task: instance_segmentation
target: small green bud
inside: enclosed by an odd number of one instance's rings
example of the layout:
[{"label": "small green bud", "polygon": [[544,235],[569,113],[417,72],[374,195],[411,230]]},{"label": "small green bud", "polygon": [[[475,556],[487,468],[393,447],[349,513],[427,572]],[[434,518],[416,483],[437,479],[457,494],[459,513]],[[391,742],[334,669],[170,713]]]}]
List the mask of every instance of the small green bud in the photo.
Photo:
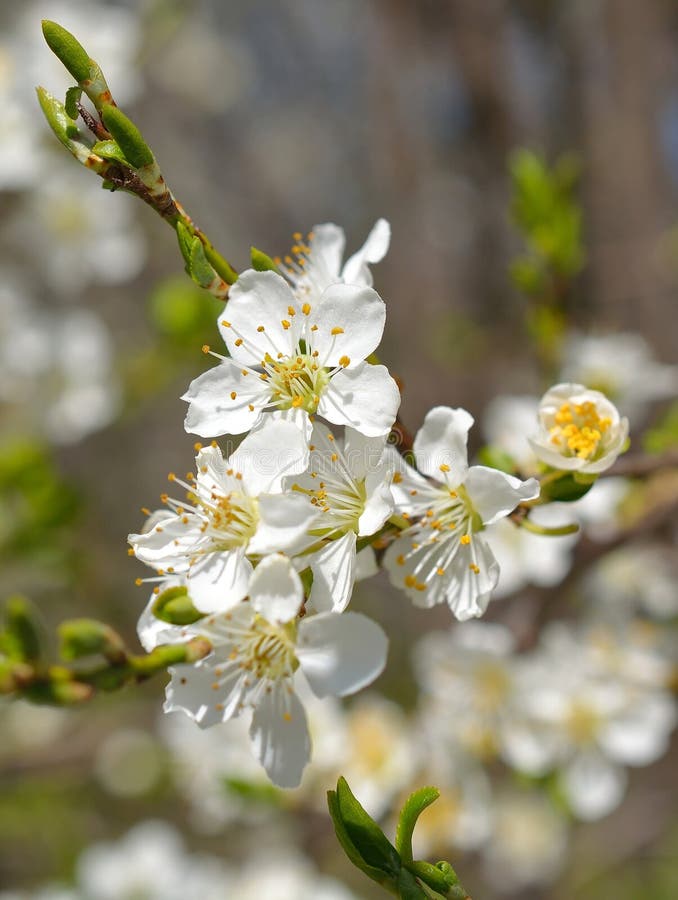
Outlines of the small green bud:
[{"label": "small green bud", "polygon": [[598,475],[576,474],[566,474],[552,481],[545,481],[541,488],[540,495],[541,501],[562,502],[573,502],[581,498],[589,492]]},{"label": "small green bud", "polygon": [[185,587],[179,585],[167,589],[159,594],[153,605],[152,610],[155,617],[171,624],[181,626],[191,624],[203,618],[205,614],[197,610],[192,603]]},{"label": "small green bud", "polygon": [[422,812],[440,796],[439,790],[434,787],[423,787],[413,792],[407,799],[400,812],[396,833],[396,848],[404,864],[407,864],[412,861],[412,835],[417,821]]},{"label": "small green bud", "polygon": [[38,624],[33,611],[29,603],[24,597],[14,596],[7,601],[5,616],[5,629],[0,640],[0,650],[13,661],[26,662],[33,662],[39,659],[41,655],[41,643]]},{"label": "small green bud", "polygon": [[269,270],[278,272],[278,267],[273,260],[273,259],[263,252],[252,246],[251,249],[251,267],[257,271],[265,271]]},{"label": "small green bud", "polygon": [[48,681],[36,681],[25,688],[21,694],[34,703],[59,706],[70,706],[90,700],[94,693],[94,689],[91,685],[76,681]]},{"label": "small green bud", "polygon": [[87,81],[90,77],[90,72],[92,64],[88,54],[74,36],[63,27],[50,20],[42,20],[42,27],[43,34],[48,45],[52,51],[60,60],[73,77],[79,82]]},{"label": "small green bud", "polygon": [[60,624],[58,630],[61,643],[61,655],[66,660],[74,660],[91,655],[100,654],[114,664],[123,664],[127,658],[126,648],[122,639],[112,627],[96,620],[83,618],[66,621]]},{"label": "small green bud", "polygon": [[118,107],[111,105],[105,105],[102,111],[102,117],[106,127],[120,147],[129,164],[135,168],[140,169],[153,164],[155,160],[152,152],[144,140],[138,128]]}]

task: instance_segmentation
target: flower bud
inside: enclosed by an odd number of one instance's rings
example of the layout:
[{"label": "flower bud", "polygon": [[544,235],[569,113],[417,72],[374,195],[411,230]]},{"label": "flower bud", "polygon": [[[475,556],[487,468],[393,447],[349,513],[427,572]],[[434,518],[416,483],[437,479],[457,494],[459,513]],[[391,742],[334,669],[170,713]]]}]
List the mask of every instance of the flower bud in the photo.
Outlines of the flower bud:
[{"label": "flower bud", "polygon": [[595,476],[609,468],[626,448],[629,427],[627,418],[620,418],[618,410],[601,392],[588,389],[580,384],[564,383],[552,387],[541,400],[538,413],[539,433],[529,440],[533,450],[540,460],[555,469],[569,471],[578,476],[584,475]]}]

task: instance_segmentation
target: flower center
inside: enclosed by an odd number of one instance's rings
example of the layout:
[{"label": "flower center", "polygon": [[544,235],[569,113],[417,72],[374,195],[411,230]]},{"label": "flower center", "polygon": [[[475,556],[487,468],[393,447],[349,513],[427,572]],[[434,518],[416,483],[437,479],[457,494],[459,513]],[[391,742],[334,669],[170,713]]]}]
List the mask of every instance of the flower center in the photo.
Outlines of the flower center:
[{"label": "flower center", "polygon": [[573,702],[571,705],[567,715],[566,726],[566,730],[573,742],[579,745],[583,745],[591,743],[595,738],[600,724],[598,714],[590,707],[580,702]]},{"label": "flower center", "polygon": [[220,495],[214,492],[208,498],[197,498],[206,519],[200,529],[204,532],[209,532],[221,549],[228,550],[247,544],[256,531],[258,519],[258,501],[243,492],[235,491],[225,495]]},{"label": "flower center", "polygon": [[273,400],[280,409],[299,408],[311,414],[317,411],[320,397],[330,380],[329,370],[320,366],[317,360],[317,351],[311,354],[304,353],[275,360],[268,353],[264,361],[264,370],[270,381]]},{"label": "flower center", "polygon": [[232,657],[242,668],[250,673],[258,680],[266,679],[273,681],[292,676],[299,664],[295,654],[295,645],[296,627],[294,623],[274,624],[256,614],[246,634],[238,638],[238,648],[233,653]]},{"label": "flower center", "polygon": [[611,417],[601,417],[594,403],[588,400],[580,404],[569,402],[563,403],[554,416],[554,424],[549,428],[550,440],[566,456],[575,456],[582,459],[592,459],[596,454],[605,434],[612,423]]}]

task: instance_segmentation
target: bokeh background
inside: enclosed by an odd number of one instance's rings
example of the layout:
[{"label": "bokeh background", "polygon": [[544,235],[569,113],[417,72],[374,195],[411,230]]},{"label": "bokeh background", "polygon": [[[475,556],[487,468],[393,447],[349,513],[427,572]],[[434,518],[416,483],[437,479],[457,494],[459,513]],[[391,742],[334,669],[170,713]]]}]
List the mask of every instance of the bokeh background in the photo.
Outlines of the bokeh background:
[{"label": "bokeh background", "polygon": [[[534,300],[508,273],[526,245],[512,212],[511,158],[527,147],[551,164],[564,155],[581,215],[582,260],[569,268],[555,318],[570,333],[639,333],[659,365],[677,363],[678,9],[668,0],[485,0],[338,0],[330,4],[301,0],[148,0],[137,2],[29,1],[0,7],[0,574],[2,596],[23,593],[35,603],[48,636],[63,617],[86,615],[108,620],[135,646],[135,622],[148,597],[133,581],[145,571],[127,555],[126,536],[144,521],[139,507],[155,508],[169,471],[191,469],[194,439],[183,431],[182,391],[209,364],[199,348],[214,339],[218,303],[185,279],[173,232],[133,197],[108,194],[60,148],[40,116],[32,88],[40,83],[59,96],[71,82],[41,40],[40,19],[48,16],[72,30],[105,70],[116,100],[142,127],[175,194],[236,269],[248,266],[250,243],[273,255],[287,253],[294,233],[328,220],[340,223],[355,250],[380,215],[393,225],[392,249],[375,271],[375,285],[389,306],[381,357],[403,384],[402,420],[414,431],[432,405],[465,406],[479,421],[497,395],[539,395],[559,369],[542,353]],[[171,897],[169,885],[134,894],[115,878],[146,846],[155,873],[184,860],[196,879],[182,896],[344,897],[334,878],[359,898],[382,896],[340,855],[322,800],[338,770],[352,771],[386,823],[396,802],[424,776],[418,690],[411,654],[416,637],[451,626],[448,610],[417,611],[381,577],[362,586],[353,603],[382,622],[392,640],[389,667],[369,698],[317,716],[319,765],[305,789],[288,797],[267,789],[234,730],[211,736],[161,717],[163,679],[68,712],[5,702],[0,708],[0,889],[33,898],[44,884],[74,886],[91,898]],[[431,830],[430,852],[453,860],[474,898],[673,898],[678,894],[675,745],[652,766],[633,770],[624,803],[597,822],[577,822],[551,783],[517,774],[484,757],[481,789],[471,800],[450,780],[450,807]],[[676,515],[639,537],[663,563],[641,557],[626,579],[663,576],[663,613],[646,615],[668,660],[678,605],[675,571]],[[669,388],[652,392],[656,371],[649,364],[630,373],[650,397],[634,423],[662,452],[675,446],[678,428]],[[493,603],[488,618],[509,627],[520,647],[531,645],[544,592],[529,586]],[[553,605],[564,622],[593,600],[579,586],[592,567],[587,554]],[[350,728],[358,756],[371,748],[370,765],[334,760],[334,728]],[[663,501],[677,494],[675,469],[653,487]],[[288,876],[263,882],[269,860],[285,860]],[[455,769],[455,756],[443,745],[437,748]],[[91,845],[118,841],[98,856]]]}]

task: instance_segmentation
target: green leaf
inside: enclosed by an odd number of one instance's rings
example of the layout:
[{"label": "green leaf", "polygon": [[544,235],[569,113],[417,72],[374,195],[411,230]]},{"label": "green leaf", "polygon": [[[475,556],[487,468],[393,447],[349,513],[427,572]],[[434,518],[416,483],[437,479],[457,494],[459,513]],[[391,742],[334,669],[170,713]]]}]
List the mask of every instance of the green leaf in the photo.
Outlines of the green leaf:
[{"label": "green leaf", "polygon": [[278,267],[273,260],[273,259],[263,252],[252,246],[251,249],[251,260],[252,268],[258,271],[265,271],[269,270],[278,272]]},{"label": "green leaf", "polygon": [[329,812],[333,822],[337,838],[348,858],[353,864],[371,879],[380,884],[387,890],[397,895],[396,880],[390,873],[386,873],[380,868],[371,865],[364,859],[352,840],[342,816],[337,792],[328,790],[327,795]]},{"label": "green leaf", "polygon": [[194,281],[203,288],[207,288],[214,280],[217,275],[207,259],[203,245],[198,237],[194,236],[191,241],[190,251],[189,274]]},{"label": "green leaf", "polygon": [[192,604],[186,588],[181,584],[167,589],[159,594],[154,603],[152,609],[153,614],[156,618],[174,625],[182,626],[191,624],[203,618],[205,614],[197,610]]},{"label": "green leaf", "polygon": [[87,81],[90,76],[91,62],[88,54],[74,36],[63,27],[50,20],[42,20],[42,27],[43,34],[48,45],[52,51],[60,60],[73,77],[79,82]]},{"label": "green leaf", "polygon": [[92,148],[92,152],[105,159],[110,159],[121,163],[126,166],[130,167],[130,163],[124,154],[122,150],[114,140],[103,140],[95,143]]},{"label": "green leaf", "polygon": [[396,848],[404,865],[412,862],[412,835],[419,815],[440,796],[439,790],[431,785],[414,791],[407,799],[400,812],[396,833]]},{"label": "green leaf", "polygon": [[398,896],[403,900],[425,900],[429,895],[421,888],[414,875],[407,868],[402,868],[399,873],[397,882]]},{"label": "green leaf", "polygon": [[67,113],[73,120],[77,120],[79,114],[79,110],[77,105],[80,100],[82,93],[82,88],[78,86],[69,87],[66,93],[65,104],[65,109]]},{"label": "green leaf", "polygon": [[351,840],[358,851],[367,864],[393,877],[397,876],[401,866],[399,854],[383,833],[377,824],[367,813],[353,794],[344,778],[340,777],[337,784],[337,798],[339,814]]},{"label": "green leaf", "polygon": [[191,245],[193,236],[189,230],[183,222],[179,220],[176,224],[176,233],[181,253],[188,268],[191,261]]},{"label": "green leaf", "polygon": [[70,149],[72,141],[82,139],[76,121],[69,116],[63,104],[42,87],[37,87],[36,91],[41,109],[50,127],[61,143]]},{"label": "green leaf", "polygon": [[137,169],[153,164],[154,160],[153,153],[144,140],[138,128],[117,106],[107,105],[103,107],[102,115],[104,124],[119,146],[130,165]]}]

